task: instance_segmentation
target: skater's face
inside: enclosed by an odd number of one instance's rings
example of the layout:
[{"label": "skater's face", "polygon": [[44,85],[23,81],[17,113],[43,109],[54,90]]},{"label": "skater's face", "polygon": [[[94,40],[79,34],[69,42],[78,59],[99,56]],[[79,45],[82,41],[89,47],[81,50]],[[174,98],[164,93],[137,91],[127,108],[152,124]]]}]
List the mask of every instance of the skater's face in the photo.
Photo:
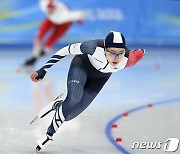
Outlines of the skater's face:
[{"label": "skater's face", "polygon": [[122,60],[125,54],[125,49],[123,48],[115,48],[109,47],[111,48],[107,48],[105,52],[106,57],[109,63],[113,66],[117,66]]}]

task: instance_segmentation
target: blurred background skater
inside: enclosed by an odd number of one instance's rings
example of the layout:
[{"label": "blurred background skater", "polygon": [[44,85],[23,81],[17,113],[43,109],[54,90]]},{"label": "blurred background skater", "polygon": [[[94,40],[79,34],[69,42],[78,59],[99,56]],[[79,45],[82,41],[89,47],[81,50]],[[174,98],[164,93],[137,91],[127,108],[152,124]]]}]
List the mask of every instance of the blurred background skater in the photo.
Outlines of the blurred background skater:
[{"label": "blurred background skater", "polygon": [[38,145],[35,149],[38,151],[47,146],[52,140],[53,135],[58,129],[64,121],[68,121],[73,119],[85,110],[92,102],[101,90],[105,84],[109,79],[113,72],[116,72],[126,67],[129,67],[134,65],[143,58],[144,54],[144,49],[130,50],[126,47],[125,37],[119,32],[110,32],[106,37],[106,39],[98,39],[85,42],[81,43],[72,44],[61,49],[54,55],[51,58],[42,68],[32,74],[31,78],[33,82],[37,82],[43,79],[48,69],[56,63],[66,56],[71,54],[76,55],[72,60],[68,75],[67,84],[67,88],[68,90],[66,99],[61,103],[57,104],[56,102],[52,106],[53,109],[56,110],[51,124],[48,128],[46,135],[40,140],[38,140]]},{"label": "blurred background skater", "polygon": [[[33,47],[32,56],[24,62],[23,66],[33,66],[38,59],[51,51],[55,43],[65,35],[72,26],[74,21],[81,25],[85,17],[85,13],[82,11],[78,11],[80,10],[75,11],[71,10],[67,5],[59,1],[51,0],[40,0],[39,2],[42,10],[46,14],[46,18],[44,19],[39,27],[34,43]],[[49,31],[49,33],[46,39],[45,36]]]}]

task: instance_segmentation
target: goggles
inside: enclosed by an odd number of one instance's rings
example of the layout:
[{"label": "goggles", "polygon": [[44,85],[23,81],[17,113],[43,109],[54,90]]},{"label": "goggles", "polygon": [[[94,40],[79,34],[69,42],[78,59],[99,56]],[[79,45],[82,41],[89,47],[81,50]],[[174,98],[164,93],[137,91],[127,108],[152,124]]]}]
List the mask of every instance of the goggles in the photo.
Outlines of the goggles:
[{"label": "goggles", "polygon": [[125,51],[118,53],[118,54],[110,51],[106,49],[106,50],[111,57],[120,57],[125,55]]}]

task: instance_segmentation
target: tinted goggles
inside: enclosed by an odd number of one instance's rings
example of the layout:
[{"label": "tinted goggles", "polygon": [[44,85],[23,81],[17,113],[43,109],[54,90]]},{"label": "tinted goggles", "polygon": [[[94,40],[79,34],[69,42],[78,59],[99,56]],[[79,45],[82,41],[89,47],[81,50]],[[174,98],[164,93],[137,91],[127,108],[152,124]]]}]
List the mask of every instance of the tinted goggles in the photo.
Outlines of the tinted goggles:
[{"label": "tinted goggles", "polygon": [[125,55],[125,51],[118,53],[118,54],[113,52],[106,49],[106,50],[111,57],[120,57]]}]

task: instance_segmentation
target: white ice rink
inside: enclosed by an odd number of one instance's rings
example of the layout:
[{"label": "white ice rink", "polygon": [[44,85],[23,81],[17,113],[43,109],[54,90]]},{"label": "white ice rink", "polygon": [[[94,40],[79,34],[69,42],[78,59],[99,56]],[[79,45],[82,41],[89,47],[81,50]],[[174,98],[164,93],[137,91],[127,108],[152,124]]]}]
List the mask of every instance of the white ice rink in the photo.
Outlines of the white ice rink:
[{"label": "white ice rink", "polygon": [[[46,149],[39,153],[64,154],[116,154],[120,153],[143,154],[166,154],[164,147],[166,140],[170,138],[177,138],[180,140],[180,66],[180,49],[146,49],[146,55],[143,60],[133,67],[125,69],[114,74],[94,101],[87,110],[74,120],[64,123],[57,133],[54,137],[54,142]],[[31,125],[29,124],[33,118],[37,115],[41,108],[47,104],[66,88],[66,78],[69,65],[72,57],[65,58],[50,69],[43,81],[37,84],[32,83],[27,73],[17,71],[18,66],[29,56],[31,49],[0,49],[0,127],[0,154],[31,154],[35,153],[36,141],[43,136],[47,128],[51,121],[52,114],[44,120],[40,120]],[[160,149],[132,149],[133,142],[151,142],[162,142]],[[40,60],[37,64],[35,69],[39,68],[50,58],[53,53]],[[178,149],[175,153],[180,154],[180,144]],[[117,138],[121,141],[116,141]]]}]

